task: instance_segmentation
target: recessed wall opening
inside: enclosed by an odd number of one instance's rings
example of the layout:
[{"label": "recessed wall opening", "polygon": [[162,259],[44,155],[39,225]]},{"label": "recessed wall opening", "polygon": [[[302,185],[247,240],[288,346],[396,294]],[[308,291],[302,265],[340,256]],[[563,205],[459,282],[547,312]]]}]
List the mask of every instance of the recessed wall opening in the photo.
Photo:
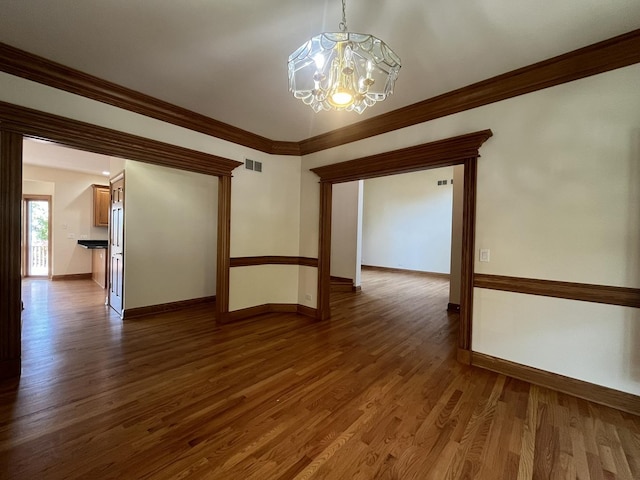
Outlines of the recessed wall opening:
[{"label": "recessed wall opening", "polygon": [[456,165],[464,165],[463,214],[462,226],[460,312],[460,323],[458,343],[458,359],[466,364],[471,362],[471,345],[473,286],[475,224],[475,206],[477,182],[477,162],[480,146],[493,135],[490,129],[460,136],[394,151],[311,169],[320,177],[320,219],[318,269],[318,316],[321,320],[330,318],[330,295],[331,283],[330,276],[332,201],[333,185],[350,181]]},{"label": "recessed wall opening", "polygon": [[[108,305],[119,317],[124,318],[144,308],[173,301],[212,300],[215,296],[215,278],[217,227],[217,179],[210,176],[72,149],[41,140],[37,142],[27,138],[23,145],[23,181],[25,238],[23,268],[30,294],[25,296],[26,319],[29,314],[29,301],[38,306],[37,292],[42,292],[45,286],[36,287],[35,281],[67,282],[70,290],[81,287],[91,293],[96,285],[104,294],[94,294],[96,306]],[[43,210],[50,203],[54,214],[47,219],[41,218]],[[173,248],[183,242],[187,235],[192,249]],[[61,287],[49,289],[49,296],[57,294]]]},{"label": "recessed wall opening", "polygon": [[[422,291],[430,282],[436,287],[442,310],[459,311],[461,235],[463,166],[442,168],[336,184],[333,188],[332,203],[331,280],[332,298],[336,292],[366,292],[367,280],[376,281],[377,277],[393,278],[394,273],[398,275],[398,281],[405,282],[405,290],[412,289],[416,298],[423,295]],[[454,193],[453,182],[454,170],[458,177],[456,211],[454,212]],[[449,281],[455,286],[450,295]]]},{"label": "recessed wall opening", "polygon": [[[5,122],[0,129],[0,151],[3,167],[0,177],[2,200],[0,231],[3,247],[0,257],[0,286],[3,292],[0,313],[4,323],[0,340],[0,352],[2,356],[0,375],[4,378],[19,376],[21,371],[22,305],[21,284],[23,257],[22,235],[23,152],[24,138],[34,138],[66,147],[116,158],[136,158],[131,163],[133,170],[139,170],[140,198],[148,198],[149,189],[156,189],[160,203],[153,206],[152,218],[164,215],[164,225],[172,225],[180,240],[167,242],[167,236],[159,234],[152,243],[169,252],[190,252],[184,246],[185,218],[193,220],[191,213],[209,213],[206,219],[195,220],[200,224],[217,229],[213,235],[214,240],[207,243],[206,254],[211,262],[197,260],[211,280],[208,284],[202,277],[192,275],[190,280],[179,278],[180,286],[194,282],[208,289],[208,294],[197,299],[198,303],[211,303],[212,320],[223,322],[228,314],[229,282],[229,234],[231,188],[231,171],[242,164],[236,161],[45,113],[7,104],[0,121],[13,122],[9,128]],[[133,317],[188,306],[193,299],[152,306],[152,295],[157,294],[166,300],[166,289],[154,288],[134,278],[130,284],[141,286],[134,296],[137,300],[128,310],[126,290],[124,316],[129,309]],[[189,183],[194,175],[202,181],[196,188],[180,189],[162,188],[162,182],[145,174],[150,167],[158,167],[159,177],[172,175]],[[150,265],[172,266],[170,258],[150,254],[149,240],[154,232],[152,228],[144,237],[138,258]],[[56,219],[57,195],[52,195],[53,253],[48,260],[52,266],[52,275],[56,274]],[[183,207],[193,204],[190,194],[206,191],[210,209],[196,207],[190,212]],[[75,250],[79,235],[86,235],[78,230],[62,236],[62,240],[72,242]],[[153,272],[151,268],[131,268],[131,272]],[[162,207],[162,201],[179,211],[168,211]]]}]

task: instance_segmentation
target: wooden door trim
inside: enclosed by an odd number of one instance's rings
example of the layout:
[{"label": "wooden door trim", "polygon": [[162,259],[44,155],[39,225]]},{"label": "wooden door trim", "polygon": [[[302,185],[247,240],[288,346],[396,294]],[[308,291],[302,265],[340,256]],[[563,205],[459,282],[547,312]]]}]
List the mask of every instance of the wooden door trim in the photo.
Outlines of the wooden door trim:
[{"label": "wooden door trim", "polygon": [[22,188],[22,136],[16,133],[0,130],[0,243],[2,247],[0,251],[0,378],[6,378],[19,376],[21,368],[21,226]]},{"label": "wooden door trim", "polygon": [[[116,157],[122,157],[151,164],[217,176],[227,185],[218,196],[229,215],[218,216],[218,241],[230,245],[230,230],[231,176],[234,169],[244,163],[229,159],[165,143],[11,104],[0,102],[0,241],[4,248],[0,249],[0,378],[19,376],[21,367],[21,255],[22,161],[22,137],[44,138],[69,147]],[[217,308],[228,312],[229,286],[229,251],[218,249],[218,255],[227,255],[217,259],[216,277],[228,279],[216,288]]]},{"label": "wooden door trim", "polygon": [[456,165],[464,165],[463,216],[460,313],[460,330],[458,344],[458,359],[466,364],[471,362],[471,347],[475,227],[477,176],[477,160],[480,156],[479,149],[493,134],[490,129],[384,153],[310,169],[320,177],[318,272],[317,297],[318,301],[317,318],[324,320],[330,318],[330,272],[332,184]]},{"label": "wooden door trim", "polygon": [[130,159],[146,163],[216,176],[231,175],[232,170],[244,163],[234,160],[154,140],[64,117],[0,101],[0,126],[3,130],[17,133],[27,137],[43,138],[68,147],[105,155]]},{"label": "wooden door trim", "polygon": [[231,176],[220,176],[218,186],[218,201],[217,254],[216,289],[216,321],[221,324],[229,322],[229,299],[230,277],[230,235],[231,213]]}]

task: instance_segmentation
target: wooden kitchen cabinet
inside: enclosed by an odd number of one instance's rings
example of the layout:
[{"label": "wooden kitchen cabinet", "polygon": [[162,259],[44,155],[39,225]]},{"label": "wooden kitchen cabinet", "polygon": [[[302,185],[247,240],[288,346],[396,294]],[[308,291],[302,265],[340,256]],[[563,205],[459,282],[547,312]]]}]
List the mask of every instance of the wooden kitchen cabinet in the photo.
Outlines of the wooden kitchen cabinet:
[{"label": "wooden kitchen cabinet", "polygon": [[109,221],[110,194],[110,190],[109,186],[96,185],[92,185],[93,189],[94,219],[94,226],[99,227],[108,227]]}]

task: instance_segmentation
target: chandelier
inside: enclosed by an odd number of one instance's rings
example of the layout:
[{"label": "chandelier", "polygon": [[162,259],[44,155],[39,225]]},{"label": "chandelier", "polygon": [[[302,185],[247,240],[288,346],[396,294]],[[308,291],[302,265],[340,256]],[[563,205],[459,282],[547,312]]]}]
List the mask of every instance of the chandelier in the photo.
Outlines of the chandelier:
[{"label": "chandelier", "polygon": [[370,34],[350,33],[347,28],[345,0],[342,0],[342,21],[339,25],[340,32],[322,33],[311,38],[289,56],[288,63],[289,89],[293,94],[316,112],[323,110],[343,110],[361,113],[368,107],[392,94],[395,81],[401,66],[401,60],[383,41]]}]

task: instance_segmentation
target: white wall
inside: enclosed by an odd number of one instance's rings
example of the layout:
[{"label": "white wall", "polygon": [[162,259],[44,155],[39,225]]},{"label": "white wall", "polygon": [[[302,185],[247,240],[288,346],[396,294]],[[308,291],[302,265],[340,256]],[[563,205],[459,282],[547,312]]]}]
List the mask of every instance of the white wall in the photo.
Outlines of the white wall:
[{"label": "white wall", "polygon": [[124,308],[127,309],[206,297],[215,295],[216,277],[217,223],[217,202],[218,178],[205,175],[131,161],[127,161],[125,169],[125,197]]},{"label": "white wall", "polygon": [[332,185],[332,210],[330,274],[337,277],[348,278],[354,281],[354,286],[359,286],[361,255],[358,254],[361,249],[362,229],[362,207],[363,181],[354,181]]},{"label": "white wall", "polygon": [[[364,182],[363,232],[362,263],[366,265],[449,274],[450,264],[453,187],[450,182],[453,177],[453,167],[437,169],[370,179]],[[437,185],[438,180],[447,180],[447,185]]]},{"label": "white wall", "polygon": [[[270,178],[272,184],[253,189],[248,176],[236,168],[232,184],[232,255],[299,255],[298,231],[301,215],[299,209],[300,181],[300,160],[296,157],[271,155],[108,105],[4,73],[0,72],[0,101],[6,102],[129,133],[243,162],[247,158],[263,162],[263,167],[274,173],[282,173],[281,178],[275,175]],[[278,287],[277,298],[285,297],[295,303],[300,291],[298,287],[300,268],[311,270],[307,267],[288,266],[284,273],[276,266],[267,266],[278,279],[280,274],[285,277]],[[261,299],[235,280],[236,276],[232,275],[230,284],[231,310],[245,306],[258,305]],[[262,269],[248,267],[250,281],[266,287]],[[155,279],[150,279],[151,283],[140,285],[140,289],[155,289]],[[246,208],[247,204],[266,213],[257,219],[253,209]],[[236,209],[237,198],[242,198],[246,205]],[[138,298],[129,308],[149,301]],[[117,169],[112,168],[112,174],[117,173]],[[128,289],[134,285],[129,280]],[[273,170],[269,165],[278,165]],[[315,302],[315,291],[311,302]]]},{"label": "white wall", "polygon": [[[283,256],[298,256],[299,248],[300,160],[296,157],[261,155],[256,154],[249,158],[262,162],[262,172],[257,172],[240,167],[234,171],[232,182],[231,205],[231,257],[260,256],[268,255]],[[269,303],[297,304],[299,267],[295,265],[263,265],[258,266],[230,268],[230,293],[229,306],[231,311]]]},{"label": "white wall", "polygon": [[[491,263],[474,265],[477,272],[640,288],[640,159],[640,96],[638,92],[639,64],[453,115],[306,156],[295,189],[299,192],[300,204],[272,211],[273,225],[244,231],[241,242],[245,246],[249,237],[255,245],[264,232],[269,242],[278,237],[277,227],[299,223],[298,255],[316,257],[318,246],[318,179],[310,168],[490,128],[495,134],[482,148],[478,169],[477,248],[491,248]],[[634,317],[638,311],[605,306],[568,301],[573,309],[580,310],[570,328],[563,327],[567,309],[549,308],[526,297],[503,292],[491,292],[493,307],[482,300],[487,291],[475,289],[473,350],[553,371],[640,395],[637,352],[640,336]],[[245,156],[264,161],[278,158],[3,73],[0,77],[0,100],[242,161]],[[285,293],[294,299],[296,282],[298,302],[315,307],[316,269],[307,267],[287,268]],[[508,352],[485,340],[496,330],[506,332],[501,341],[511,343]],[[613,357],[605,365],[589,352],[600,350],[604,344]],[[554,355],[551,339],[567,344],[567,356]],[[232,212],[232,225],[247,221],[246,212]],[[249,293],[235,303],[246,306],[259,299]],[[238,283],[231,281],[231,295],[244,296]],[[250,277],[262,286],[261,269],[256,268]],[[248,192],[250,201],[260,201],[259,192]],[[239,173],[233,189],[239,190],[244,181]],[[597,339],[587,334],[597,325]],[[254,254],[243,247],[239,254]],[[531,344],[532,335],[542,340]],[[307,292],[314,293],[310,301],[306,299]]]},{"label": "white wall", "polygon": [[[638,90],[639,64],[453,115],[303,157],[302,211],[300,243],[306,254],[317,254],[317,217],[310,214],[317,206],[319,191],[316,180],[304,173],[310,168],[490,128],[494,134],[481,149],[478,170],[476,249],[491,248],[491,263],[475,263],[475,272],[636,288],[640,288],[640,94]],[[472,350],[640,395],[640,375],[629,352],[638,351],[640,340],[636,310],[569,301],[567,309],[548,299],[476,289]],[[604,364],[592,351],[601,351],[604,345],[609,356]],[[304,288],[311,289],[316,279],[306,274]],[[567,346],[560,356],[553,348],[559,343]]]},{"label": "white wall", "polygon": [[[52,275],[57,276],[87,273],[91,273],[91,251],[77,245],[77,240],[86,235],[88,239],[104,240],[108,238],[107,227],[93,227],[93,195],[92,184],[109,184],[104,176],[93,175],[66,170],[27,165],[23,165],[23,193],[52,195],[52,224],[50,230],[52,245]],[[67,238],[73,234],[73,238]]]}]

